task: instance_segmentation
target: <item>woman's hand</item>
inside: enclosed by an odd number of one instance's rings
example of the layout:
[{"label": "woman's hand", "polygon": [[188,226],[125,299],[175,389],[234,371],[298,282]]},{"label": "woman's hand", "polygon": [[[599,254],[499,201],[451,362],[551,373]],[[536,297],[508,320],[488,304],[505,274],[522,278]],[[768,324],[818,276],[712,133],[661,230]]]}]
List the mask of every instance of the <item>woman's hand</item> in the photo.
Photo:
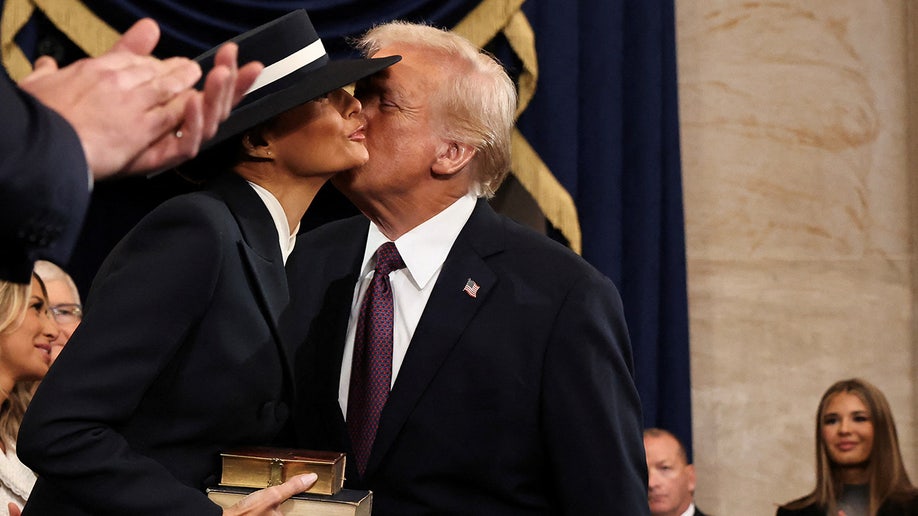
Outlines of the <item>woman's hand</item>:
[{"label": "woman's hand", "polygon": [[223,516],[283,516],[278,507],[291,496],[308,490],[316,481],[318,476],[314,473],[295,476],[282,484],[257,491],[247,496],[237,503],[223,511]]}]

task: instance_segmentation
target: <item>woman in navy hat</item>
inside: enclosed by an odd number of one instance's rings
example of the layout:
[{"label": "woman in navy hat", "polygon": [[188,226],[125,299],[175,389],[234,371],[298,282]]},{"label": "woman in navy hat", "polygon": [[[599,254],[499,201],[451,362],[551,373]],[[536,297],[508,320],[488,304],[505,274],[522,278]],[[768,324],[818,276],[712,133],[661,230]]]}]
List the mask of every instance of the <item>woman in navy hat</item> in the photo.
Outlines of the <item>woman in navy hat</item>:
[{"label": "woman in navy hat", "polygon": [[[220,451],[241,444],[282,444],[294,396],[290,342],[282,342],[276,323],[290,296],[283,264],[294,246],[299,221],[320,187],[336,172],[357,166],[367,161],[360,102],[340,88],[395,63],[399,58],[330,60],[305,11],[299,10],[236,38],[241,60],[259,60],[266,68],[201,156],[185,173],[207,179],[202,191],[174,198],[150,213],[113,250],[97,274],[81,324],[38,391],[22,425],[18,447],[21,458],[40,476],[23,514],[53,515],[220,515],[222,509],[209,501],[202,490],[217,480]],[[305,489],[312,479],[298,478],[222,514],[267,514],[292,493]],[[212,64],[212,53],[198,58],[205,70]]]}]

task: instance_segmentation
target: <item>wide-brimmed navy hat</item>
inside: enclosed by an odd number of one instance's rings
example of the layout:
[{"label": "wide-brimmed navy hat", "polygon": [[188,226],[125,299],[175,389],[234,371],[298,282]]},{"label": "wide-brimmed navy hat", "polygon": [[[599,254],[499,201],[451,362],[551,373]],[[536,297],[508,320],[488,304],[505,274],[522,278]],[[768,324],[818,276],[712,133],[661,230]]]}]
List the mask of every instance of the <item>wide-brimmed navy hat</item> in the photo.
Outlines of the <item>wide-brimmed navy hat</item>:
[{"label": "wide-brimmed navy hat", "polygon": [[[299,9],[229,40],[239,45],[238,62],[260,61],[265,67],[242,101],[232,110],[228,119],[221,124],[215,137],[202,145],[202,149],[211,147],[285,111],[377,72],[399,61],[401,56],[334,60],[329,57],[305,10]],[[196,58],[205,75],[211,70],[218,46]]]}]

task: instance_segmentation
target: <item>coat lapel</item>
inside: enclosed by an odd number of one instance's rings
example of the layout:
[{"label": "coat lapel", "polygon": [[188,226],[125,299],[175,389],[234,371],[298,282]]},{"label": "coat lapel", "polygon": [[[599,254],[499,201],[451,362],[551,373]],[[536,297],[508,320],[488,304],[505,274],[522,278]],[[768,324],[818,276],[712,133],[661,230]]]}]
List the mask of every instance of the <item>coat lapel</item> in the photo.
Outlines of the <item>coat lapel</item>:
[{"label": "coat lapel", "polygon": [[289,292],[283,260],[280,251],[277,232],[272,217],[258,195],[247,183],[244,179],[234,173],[225,173],[214,180],[208,187],[224,199],[239,227],[243,238],[237,244],[249,284],[276,343],[285,373],[285,377],[290,393],[294,393],[293,373],[290,352],[284,344],[278,328],[278,319],[289,301]]},{"label": "coat lapel", "polygon": [[348,321],[354,290],[358,280],[369,221],[361,216],[330,224],[300,235],[296,249],[288,262],[288,276],[292,294],[290,309],[285,315],[282,325],[289,336],[288,342],[297,346],[295,370],[298,376],[302,405],[308,408],[296,416],[304,441],[347,452],[349,446],[344,418],[338,402],[338,387]]},{"label": "coat lapel", "polygon": [[[384,408],[365,476],[370,477],[377,468],[415,406],[445,360],[492,290],[498,279],[484,259],[502,249],[502,223],[485,200],[479,200],[472,215],[461,232],[449,253],[417,327],[389,398]],[[463,290],[470,278],[479,286],[474,298]]]}]

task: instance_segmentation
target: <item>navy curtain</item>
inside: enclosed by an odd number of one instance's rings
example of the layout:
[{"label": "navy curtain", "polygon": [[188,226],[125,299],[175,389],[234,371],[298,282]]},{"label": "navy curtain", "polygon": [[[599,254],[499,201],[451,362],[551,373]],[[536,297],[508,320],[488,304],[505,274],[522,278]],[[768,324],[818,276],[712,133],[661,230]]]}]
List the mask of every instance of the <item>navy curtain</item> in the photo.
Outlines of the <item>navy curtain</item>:
[{"label": "navy curtain", "polygon": [[[583,257],[616,282],[622,295],[634,350],[637,382],[643,405],[645,425],[668,428],[683,440],[692,453],[686,276],[679,148],[673,0],[526,0],[521,7],[534,31],[539,70],[536,93],[517,127],[575,202],[581,230]],[[193,56],[238,33],[297,8],[306,8],[332,54],[348,53],[344,37],[359,34],[376,22],[399,18],[453,27],[481,0],[229,0],[194,4],[177,0],[83,0],[90,9],[116,30],[123,31],[135,20],[147,15],[159,20],[164,33],[156,54]],[[98,185],[85,234],[71,267],[85,285],[109,247],[150,207],[183,187],[161,178],[154,182],[133,179]],[[332,193],[329,201],[318,202],[311,210],[321,220],[350,213]],[[520,65],[505,39],[497,38],[488,46],[518,74]],[[558,239],[562,233],[550,231]]]},{"label": "navy curtain", "polygon": [[620,287],[635,354],[636,378],[643,405],[645,425],[662,427],[672,431],[692,450],[688,318],[676,76],[674,1],[670,0],[529,0],[522,7],[534,29],[539,60],[539,83],[532,103],[519,120],[518,127],[574,199],[581,224],[583,257],[611,278]]}]

